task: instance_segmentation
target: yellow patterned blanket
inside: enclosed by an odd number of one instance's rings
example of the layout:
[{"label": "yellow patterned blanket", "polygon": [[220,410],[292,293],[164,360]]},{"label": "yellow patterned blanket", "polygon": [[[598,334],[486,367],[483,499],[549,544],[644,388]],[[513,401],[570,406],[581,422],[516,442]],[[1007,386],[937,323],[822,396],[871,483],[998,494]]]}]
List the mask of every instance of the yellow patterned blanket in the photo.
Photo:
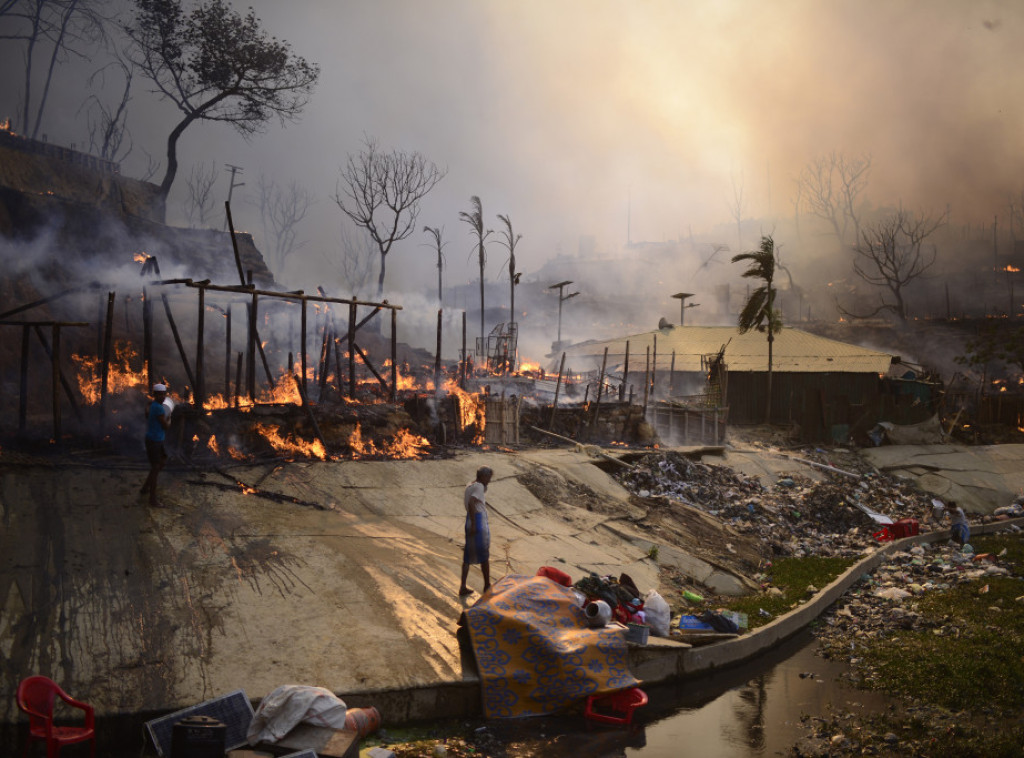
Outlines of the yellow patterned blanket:
[{"label": "yellow patterned blanket", "polygon": [[615,628],[590,629],[572,590],[543,577],[529,577],[509,575],[494,583],[491,592],[465,611],[462,622],[466,625],[481,677],[484,714],[487,718],[516,717],[550,714],[580,703],[591,694],[605,694],[637,685],[638,681],[629,672],[624,630]]}]

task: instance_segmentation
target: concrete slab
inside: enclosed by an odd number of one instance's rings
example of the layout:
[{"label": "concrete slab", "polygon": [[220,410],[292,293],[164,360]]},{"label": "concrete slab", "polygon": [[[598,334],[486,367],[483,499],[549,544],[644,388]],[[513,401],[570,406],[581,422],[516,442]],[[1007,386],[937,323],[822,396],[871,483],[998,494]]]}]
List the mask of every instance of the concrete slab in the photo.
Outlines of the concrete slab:
[{"label": "concrete slab", "polygon": [[943,445],[896,445],[865,449],[862,453],[865,459],[882,471],[914,480],[922,489],[944,500],[955,500],[972,513],[990,513],[996,508],[1011,504],[1016,497],[1024,492],[1024,444],[981,446]]}]

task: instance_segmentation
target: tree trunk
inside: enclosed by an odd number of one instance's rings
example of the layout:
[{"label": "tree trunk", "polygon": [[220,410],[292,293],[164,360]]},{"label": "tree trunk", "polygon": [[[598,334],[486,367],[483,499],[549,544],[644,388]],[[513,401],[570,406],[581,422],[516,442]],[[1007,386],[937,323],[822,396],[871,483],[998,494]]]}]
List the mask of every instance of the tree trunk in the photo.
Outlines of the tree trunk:
[{"label": "tree trunk", "polygon": [[480,332],[481,348],[485,356],[487,347],[486,343],[485,328],[485,318],[484,314],[485,304],[485,296],[484,277],[485,261],[483,245],[481,241],[479,248],[480,282],[480,299],[481,303],[480,322]]},{"label": "tree trunk", "polygon": [[168,137],[167,144],[167,166],[164,177],[160,185],[160,193],[164,206],[164,219],[166,219],[166,201],[178,169],[177,151],[177,143],[184,130],[197,118],[195,115],[189,114],[172,130]]},{"label": "tree trunk", "polygon": [[774,337],[771,328],[769,324],[768,343],[768,362],[767,383],[766,406],[766,411],[765,424],[771,424],[772,387],[773,363],[773,347]]}]

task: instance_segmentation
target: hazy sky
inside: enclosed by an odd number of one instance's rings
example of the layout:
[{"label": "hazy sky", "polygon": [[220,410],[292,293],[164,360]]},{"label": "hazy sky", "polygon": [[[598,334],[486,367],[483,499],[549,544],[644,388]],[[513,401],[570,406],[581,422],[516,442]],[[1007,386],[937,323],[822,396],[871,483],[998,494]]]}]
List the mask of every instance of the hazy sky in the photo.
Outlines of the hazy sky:
[{"label": "hazy sky", "polygon": [[[793,216],[794,178],[812,157],[833,150],[874,158],[868,195],[875,202],[941,210],[951,203],[955,219],[989,222],[1024,185],[1021,168],[1024,114],[1024,2],[813,0],[428,0],[251,0],[266,29],[322,68],[320,83],[301,121],[282,129],[276,122],[247,144],[224,126],[195,124],[180,142],[179,189],[193,162],[202,159],[244,166],[248,192],[262,171],[283,183],[296,180],[320,198],[305,231],[312,261],[334,245],[340,213],[331,199],[340,166],[366,135],[389,147],[416,150],[449,171],[424,205],[418,225],[445,226],[450,283],[469,282],[476,277],[468,228],[457,217],[478,194],[491,226],[497,213],[508,214],[523,237],[518,254],[526,271],[557,253],[575,255],[580,235],[594,235],[599,250],[617,253],[626,241],[629,207],[632,240],[660,240],[702,233],[730,220],[734,187],[742,188],[745,217]],[[415,288],[431,268],[426,235],[416,233],[389,257],[389,282]],[[177,114],[152,106],[140,92],[131,122],[137,143],[158,157]],[[497,276],[506,254],[494,246],[488,276]],[[254,219],[239,208],[240,226]],[[64,103],[69,119],[79,105]]]}]

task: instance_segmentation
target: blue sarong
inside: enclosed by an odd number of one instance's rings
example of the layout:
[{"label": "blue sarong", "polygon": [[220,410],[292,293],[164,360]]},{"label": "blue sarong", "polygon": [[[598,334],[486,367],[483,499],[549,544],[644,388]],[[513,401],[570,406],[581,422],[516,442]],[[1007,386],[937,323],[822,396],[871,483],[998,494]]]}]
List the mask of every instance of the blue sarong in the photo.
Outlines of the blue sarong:
[{"label": "blue sarong", "polygon": [[[487,514],[483,513],[468,513],[465,524],[466,540],[463,560],[464,564],[480,564],[489,561],[490,532]],[[475,533],[470,534],[470,530],[475,524]]]}]

